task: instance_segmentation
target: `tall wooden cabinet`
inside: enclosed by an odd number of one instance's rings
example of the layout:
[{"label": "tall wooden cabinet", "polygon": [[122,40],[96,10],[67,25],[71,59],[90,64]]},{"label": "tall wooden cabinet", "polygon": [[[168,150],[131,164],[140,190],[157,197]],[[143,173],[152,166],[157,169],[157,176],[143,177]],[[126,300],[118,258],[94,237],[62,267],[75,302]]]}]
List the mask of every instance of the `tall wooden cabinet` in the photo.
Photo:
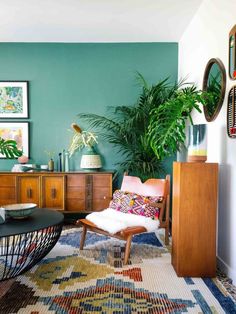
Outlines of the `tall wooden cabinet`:
[{"label": "tall wooden cabinet", "polygon": [[216,274],[216,221],[218,190],[218,164],[214,163],[207,163],[175,162],[173,169],[173,193],[172,216],[172,263],[178,276],[203,277],[214,277]]},{"label": "tall wooden cabinet", "polygon": [[112,197],[112,178],[113,172],[70,172],[66,173],[56,172],[30,172],[24,173],[0,172],[0,206],[8,204],[19,203],[36,203],[41,208],[50,208],[70,213],[88,213],[94,211],[98,211],[107,208]]}]

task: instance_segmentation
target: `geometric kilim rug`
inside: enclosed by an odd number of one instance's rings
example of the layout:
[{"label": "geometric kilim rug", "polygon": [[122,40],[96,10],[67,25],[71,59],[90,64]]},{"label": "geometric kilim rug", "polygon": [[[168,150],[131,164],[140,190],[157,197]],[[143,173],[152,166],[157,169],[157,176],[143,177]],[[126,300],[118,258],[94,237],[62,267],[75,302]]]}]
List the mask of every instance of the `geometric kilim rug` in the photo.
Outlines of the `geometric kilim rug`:
[{"label": "geometric kilim rug", "polygon": [[122,267],[122,260],[124,253],[124,242],[93,233],[88,232],[84,250],[79,252],[79,245],[81,232],[79,228],[63,231],[58,242],[51,252],[38,264],[28,272],[14,279],[0,284],[0,314],[17,313],[42,314],[46,313],[71,314],[81,313],[114,314],[127,314],[184,313],[236,313],[236,305],[218,280],[207,278],[178,278],[171,264],[171,257],[167,247],[162,245],[161,236],[154,233],[148,233],[135,236],[132,244],[129,265]]}]

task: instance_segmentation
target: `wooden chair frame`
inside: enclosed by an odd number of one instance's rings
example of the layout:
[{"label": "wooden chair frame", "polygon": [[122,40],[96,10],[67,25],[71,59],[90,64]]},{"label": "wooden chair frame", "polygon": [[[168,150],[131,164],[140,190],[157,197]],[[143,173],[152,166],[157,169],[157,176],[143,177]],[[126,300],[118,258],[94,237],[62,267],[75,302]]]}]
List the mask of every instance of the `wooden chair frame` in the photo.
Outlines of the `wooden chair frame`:
[{"label": "wooden chair frame", "polygon": [[[141,192],[143,192],[149,183],[154,186],[155,192],[155,196],[163,196],[163,202],[156,204],[156,206],[160,208],[160,213],[159,218],[160,224],[159,228],[165,228],[165,244],[168,245],[169,243],[169,219],[170,193],[170,177],[168,174],[165,179],[149,179],[143,184],[139,178],[135,177],[125,176],[130,178],[131,180],[135,179],[138,183],[140,188],[139,187],[137,191],[137,185],[134,185],[133,190],[128,179],[126,182],[124,179],[120,190],[138,193],[142,195],[149,195]],[[125,266],[128,262],[130,253],[130,249],[133,235],[139,234],[148,231],[142,226],[129,227],[118,232],[114,234],[110,234],[110,233],[104,230],[97,227],[96,225],[85,218],[86,219],[79,219],[76,224],[82,224],[83,228],[80,244],[80,250],[83,250],[84,245],[86,236],[87,230],[90,230],[97,233],[120,239],[126,241],[124,261]],[[154,192],[153,194],[150,196],[154,196]]]}]

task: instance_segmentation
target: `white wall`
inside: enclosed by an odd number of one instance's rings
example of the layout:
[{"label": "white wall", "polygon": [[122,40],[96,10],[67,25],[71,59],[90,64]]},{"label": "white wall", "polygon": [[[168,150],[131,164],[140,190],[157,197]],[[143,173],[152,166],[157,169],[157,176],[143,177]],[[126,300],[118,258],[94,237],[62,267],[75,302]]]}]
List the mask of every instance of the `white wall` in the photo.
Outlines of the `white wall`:
[{"label": "white wall", "polygon": [[[236,82],[230,79],[228,73],[228,36],[231,29],[236,23],[236,0],[204,0],[183,35],[179,43],[179,79],[188,76],[187,81],[195,82],[198,87],[202,88],[203,75],[205,67],[209,59],[213,58],[220,58],[225,65],[227,76],[227,82],[226,93],[222,109],[215,121],[208,123],[208,162],[218,162],[220,166],[219,189],[218,228],[217,256],[220,261],[222,266],[228,275],[236,284],[236,247],[235,243],[236,235],[236,139],[231,139],[227,136],[226,121],[226,114],[228,93],[230,89]],[[194,123],[206,123],[204,114],[193,113]]]}]

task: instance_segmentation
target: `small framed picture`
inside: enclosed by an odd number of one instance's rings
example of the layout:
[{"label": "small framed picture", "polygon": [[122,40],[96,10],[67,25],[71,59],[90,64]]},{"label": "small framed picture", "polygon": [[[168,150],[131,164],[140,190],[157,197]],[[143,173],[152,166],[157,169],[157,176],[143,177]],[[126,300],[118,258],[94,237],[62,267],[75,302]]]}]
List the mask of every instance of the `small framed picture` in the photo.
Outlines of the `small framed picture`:
[{"label": "small framed picture", "polygon": [[[0,138],[7,140],[7,139],[16,140],[18,149],[23,151],[23,155],[30,157],[29,150],[29,123],[27,122],[15,122],[17,123],[11,122],[0,122]],[[0,158],[6,158],[6,157],[0,154]]]},{"label": "small framed picture", "polygon": [[0,81],[0,118],[28,118],[28,81]]}]

